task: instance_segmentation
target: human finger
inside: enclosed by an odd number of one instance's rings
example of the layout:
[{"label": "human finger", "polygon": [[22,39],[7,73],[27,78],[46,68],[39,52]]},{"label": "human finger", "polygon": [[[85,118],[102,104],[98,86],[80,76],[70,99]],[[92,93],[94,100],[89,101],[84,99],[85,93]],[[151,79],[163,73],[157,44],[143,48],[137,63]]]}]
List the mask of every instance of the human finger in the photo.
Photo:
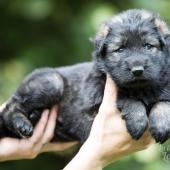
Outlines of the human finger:
[{"label": "human finger", "polygon": [[32,143],[35,144],[39,142],[43,136],[44,132],[45,129],[48,121],[49,110],[44,110],[44,112],[42,114],[41,118],[37,124],[34,130],[34,132],[31,138],[27,139]]},{"label": "human finger", "polygon": [[109,113],[114,111],[117,110],[116,104],[117,96],[117,87],[115,83],[107,73],[107,77],[104,91],[104,95],[102,103],[99,110],[99,114],[106,113],[106,112]]},{"label": "human finger", "polygon": [[50,141],[53,137],[54,135],[54,131],[56,126],[56,122],[58,110],[58,106],[53,106],[50,112],[46,128],[45,127],[45,131],[43,135],[43,140],[42,138],[43,145],[50,142]]}]

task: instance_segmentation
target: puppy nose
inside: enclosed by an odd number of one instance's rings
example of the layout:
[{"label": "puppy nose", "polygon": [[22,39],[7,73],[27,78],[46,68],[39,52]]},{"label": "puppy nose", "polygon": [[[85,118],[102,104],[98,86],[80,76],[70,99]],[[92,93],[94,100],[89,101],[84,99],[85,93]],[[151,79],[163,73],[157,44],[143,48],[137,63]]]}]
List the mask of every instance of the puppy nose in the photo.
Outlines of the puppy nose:
[{"label": "puppy nose", "polygon": [[144,70],[143,66],[136,66],[132,68],[131,71],[135,77],[143,76],[142,75]]}]

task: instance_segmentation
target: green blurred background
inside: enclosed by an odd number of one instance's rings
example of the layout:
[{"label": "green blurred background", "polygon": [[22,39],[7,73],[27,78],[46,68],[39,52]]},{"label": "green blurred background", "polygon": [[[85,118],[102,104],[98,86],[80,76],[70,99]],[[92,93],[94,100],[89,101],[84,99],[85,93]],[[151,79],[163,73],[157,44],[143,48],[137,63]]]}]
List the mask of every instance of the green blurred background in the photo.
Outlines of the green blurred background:
[{"label": "green blurred background", "polygon": [[[165,17],[168,22],[170,21],[170,0],[104,0],[106,1],[98,0],[44,0],[0,0],[0,103],[3,103],[14,91],[25,75],[33,69],[37,67],[66,65],[84,61],[91,60],[91,55],[93,47],[89,41],[89,37],[93,37],[98,26],[102,21],[119,12],[131,8],[143,8],[153,10],[161,13],[161,15]],[[168,143],[163,147],[156,145],[147,150],[130,155],[106,168],[105,170],[117,169],[122,170],[169,170],[170,164],[170,146]],[[64,156],[58,156],[50,154],[43,154],[34,160],[24,161],[26,160],[0,163],[0,170],[27,170],[31,169],[34,170],[38,169],[45,170],[60,170],[69,159]]]}]

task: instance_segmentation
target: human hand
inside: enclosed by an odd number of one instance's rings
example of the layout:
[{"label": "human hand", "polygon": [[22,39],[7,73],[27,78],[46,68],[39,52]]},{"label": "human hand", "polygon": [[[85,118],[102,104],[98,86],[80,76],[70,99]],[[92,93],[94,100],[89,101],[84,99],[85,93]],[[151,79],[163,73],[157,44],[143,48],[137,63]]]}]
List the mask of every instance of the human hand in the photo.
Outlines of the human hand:
[{"label": "human hand", "polygon": [[151,136],[147,129],[142,137],[138,140],[133,140],[127,131],[125,121],[121,118],[121,114],[117,108],[116,109],[116,104],[117,90],[116,86],[112,80],[108,75],[106,82],[103,101],[99,109],[99,111],[93,123],[89,137],[81,148],[79,152],[76,156],[64,170],[78,169],[85,170],[99,170],[110,163],[119,159],[125,155],[141,150],[145,149],[151,145],[154,141]]},{"label": "human hand", "polygon": [[[51,110],[47,110],[47,109],[43,112],[41,118],[35,128],[32,137],[31,137],[27,139],[19,139],[11,138],[7,137],[0,139],[0,161],[12,160],[25,159],[32,159],[34,158],[39,154],[43,152],[48,152],[53,151],[53,152],[57,151],[61,151],[66,149],[70,147],[75,144],[75,142],[65,143],[50,143],[50,142],[53,137],[55,127],[56,123],[58,108],[57,106],[54,106]],[[1,110],[3,107],[2,105]]]},{"label": "human hand", "polygon": [[121,158],[122,156],[141,150],[148,148],[150,144],[154,143],[154,139],[151,136],[148,130],[146,130],[142,137],[138,140],[133,140],[129,133],[128,133],[125,122],[121,117],[121,113],[120,112],[116,107],[117,90],[116,86],[112,80],[109,76],[107,76],[107,80],[105,88],[103,101],[100,107],[98,114],[94,120],[90,135],[87,141],[86,142],[87,147],[89,147],[93,148],[93,152],[96,153],[96,156],[100,161],[103,167],[104,166],[116,160]]}]

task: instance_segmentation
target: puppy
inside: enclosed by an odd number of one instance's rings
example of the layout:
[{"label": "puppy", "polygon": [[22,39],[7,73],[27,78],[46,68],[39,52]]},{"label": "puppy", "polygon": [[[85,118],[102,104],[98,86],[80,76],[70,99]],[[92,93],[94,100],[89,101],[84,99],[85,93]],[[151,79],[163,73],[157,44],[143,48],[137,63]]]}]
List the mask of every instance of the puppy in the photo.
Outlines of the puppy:
[{"label": "puppy", "polygon": [[157,142],[162,143],[166,141],[170,136],[170,84],[169,80],[170,72],[170,60],[169,49],[170,31],[167,25],[160,16],[148,11],[135,9],[123,12],[105,22],[100,28],[93,41],[95,48],[93,55],[93,61],[66,67],[56,68],[44,68],[33,71],[22,83],[15,93],[8,101],[6,106],[0,115],[1,122],[0,135],[7,136],[28,137],[32,135],[34,125],[36,124],[40,117],[43,109],[48,108],[56,104],[60,106],[59,116],[55,133],[54,141],[67,141],[78,140],[83,143],[89,134],[92,123],[102,101],[107,72],[116,83],[119,89],[118,96],[117,105],[121,112],[123,119],[125,119],[128,131],[134,139],[139,139],[142,135],[148,125],[151,133]]}]

